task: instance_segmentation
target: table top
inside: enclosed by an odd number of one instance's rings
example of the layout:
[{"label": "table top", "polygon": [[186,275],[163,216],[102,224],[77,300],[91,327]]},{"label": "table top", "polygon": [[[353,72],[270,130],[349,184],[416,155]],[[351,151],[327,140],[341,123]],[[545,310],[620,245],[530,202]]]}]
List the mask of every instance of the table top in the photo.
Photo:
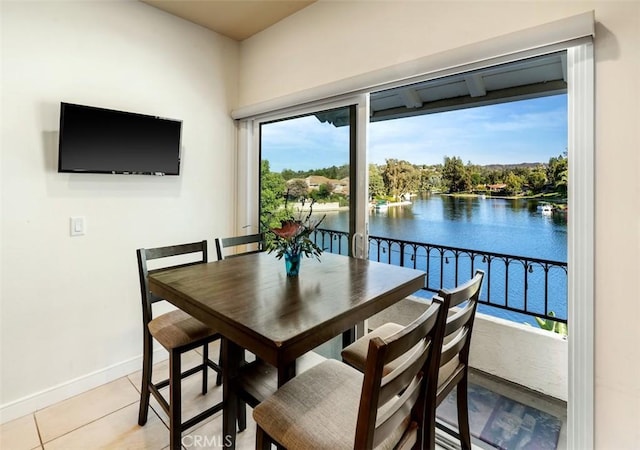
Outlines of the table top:
[{"label": "table top", "polygon": [[320,261],[310,258],[302,259],[299,277],[287,278],[283,260],[276,259],[275,255],[262,252],[214,262],[156,272],[149,275],[149,285],[152,292],[164,298],[218,331],[224,336],[274,365],[292,360],[423,287],[425,273],[417,270],[327,253],[322,254]]}]

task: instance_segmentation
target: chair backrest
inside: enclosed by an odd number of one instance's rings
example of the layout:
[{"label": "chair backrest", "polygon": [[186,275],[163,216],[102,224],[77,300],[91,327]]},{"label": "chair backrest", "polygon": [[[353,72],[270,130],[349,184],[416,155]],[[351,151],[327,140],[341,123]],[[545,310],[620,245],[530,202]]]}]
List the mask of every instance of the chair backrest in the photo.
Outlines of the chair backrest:
[{"label": "chair backrest", "polygon": [[[442,332],[446,318],[446,311],[441,305],[434,303],[422,315],[404,328],[386,339],[375,337],[369,343],[358,415],[354,448],[374,448],[387,439],[392,439],[398,432],[407,434],[415,424],[421,424],[424,411],[424,398],[428,373],[438,371],[433,362],[435,343]],[[385,376],[383,370],[385,364],[404,355],[403,363]]]},{"label": "chair backrest", "polygon": [[441,289],[434,298],[434,302],[441,304],[448,313],[443,338],[442,350],[437,357],[439,367],[443,367],[457,357],[458,365],[448,377],[441,383],[437,390],[436,404],[439,404],[463,376],[463,372],[467,370],[472,330],[479,296],[481,291],[484,274],[483,270],[476,270],[474,277],[467,282],[453,289]]},{"label": "chair backrest", "polygon": [[[143,320],[146,330],[146,326],[153,318],[152,307],[153,303],[164,300],[164,299],[151,293],[148,286],[148,274],[167,269],[205,263],[208,261],[207,240],[198,242],[176,245],[149,249],[141,248],[137,250],[138,269],[140,284],[143,312]],[[201,253],[200,257],[191,262],[169,265],[164,265],[160,268],[156,268],[152,270],[148,270],[147,261],[182,255],[194,254]]]},{"label": "chair backrest", "polygon": [[237,256],[260,252],[265,250],[265,237],[264,233],[260,233],[251,235],[223,238],[216,238],[215,242],[218,260],[224,259],[225,257],[223,249],[231,247],[235,247],[243,245],[256,244],[255,249],[239,253],[227,255],[226,258],[229,258]]}]

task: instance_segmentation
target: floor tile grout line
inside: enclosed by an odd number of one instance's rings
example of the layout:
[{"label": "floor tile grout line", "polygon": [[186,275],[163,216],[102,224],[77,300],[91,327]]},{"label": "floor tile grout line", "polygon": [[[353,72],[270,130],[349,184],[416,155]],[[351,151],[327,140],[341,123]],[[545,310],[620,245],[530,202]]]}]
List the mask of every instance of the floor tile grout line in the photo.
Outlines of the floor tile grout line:
[{"label": "floor tile grout line", "polygon": [[42,438],[39,425],[38,426],[38,421],[35,412],[31,414],[32,415],[38,436],[38,438],[40,445],[41,448],[44,448],[44,444]]},{"label": "floor tile grout line", "polygon": [[[47,406],[46,408],[38,409],[31,414],[33,417],[36,427],[41,446],[44,447],[45,440],[43,441],[38,423],[37,414],[49,408],[60,404],[66,401],[85,394],[92,391],[99,389],[107,384],[115,382],[125,377],[129,382],[133,384],[128,378],[128,375],[126,375],[115,379],[110,382],[100,385],[81,393]],[[131,405],[134,401],[123,406],[115,410],[105,414],[89,422],[87,422],[61,435],[47,441],[45,443],[49,443],[58,438],[77,430],[90,423],[92,423],[105,417],[113,413]],[[133,385],[133,386],[135,390],[135,385]]]},{"label": "floor tile grout line", "polygon": [[141,389],[139,389],[130,377],[132,375],[138,372],[133,372],[133,373],[126,375],[125,378],[127,378],[127,379],[137,392],[139,396],[141,393]]},{"label": "floor tile grout line", "polygon": [[49,440],[45,442],[41,440],[41,444],[44,449],[44,443],[48,444],[62,437],[79,430],[82,428],[105,418],[128,407],[137,402],[137,400],[134,401],[103,415],[87,422],[54,438]]}]

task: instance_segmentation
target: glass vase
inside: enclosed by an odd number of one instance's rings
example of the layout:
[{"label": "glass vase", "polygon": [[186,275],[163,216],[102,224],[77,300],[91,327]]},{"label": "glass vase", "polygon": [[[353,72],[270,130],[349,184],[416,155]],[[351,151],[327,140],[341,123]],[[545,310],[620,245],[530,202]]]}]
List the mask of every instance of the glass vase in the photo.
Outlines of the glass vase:
[{"label": "glass vase", "polygon": [[286,252],[284,255],[285,259],[285,263],[286,273],[288,277],[297,277],[299,272],[301,261],[301,253],[293,253],[293,254]]}]

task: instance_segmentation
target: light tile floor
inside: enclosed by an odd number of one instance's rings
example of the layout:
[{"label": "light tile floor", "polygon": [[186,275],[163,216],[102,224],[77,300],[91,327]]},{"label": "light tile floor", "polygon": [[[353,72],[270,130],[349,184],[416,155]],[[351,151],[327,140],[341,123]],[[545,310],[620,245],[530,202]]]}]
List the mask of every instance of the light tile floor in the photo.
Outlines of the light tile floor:
[{"label": "light tile floor", "polygon": [[[129,375],[31,414],[4,424],[0,428],[0,450],[29,450],[34,449],[57,450],[118,449],[140,449],[157,450],[168,449],[169,440],[168,417],[152,396],[147,424],[143,427],[137,425],[141,371]],[[196,374],[184,380],[182,385],[183,407],[183,416],[188,418],[221,400],[222,388],[215,385],[215,376],[209,376],[209,393],[205,396],[201,395],[201,377]],[[218,413],[185,433],[182,439],[184,449],[203,449],[222,448],[222,416]],[[247,415],[247,430],[238,434],[237,449],[253,449],[255,444],[255,423],[248,408]],[[202,358],[196,350],[183,356],[183,367],[188,368],[197,364]],[[165,378],[168,373],[168,360],[154,365],[154,380]],[[217,344],[212,344],[211,354],[217,355]],[[168,387],[162,392],[168,396]]]},{"label": "light tile floor", "polygon": [[[167,415],[152,397],[148,421],[143,427],[137,425],[141,371],[129,375],[31,414],[4,424],[0,428],[0,450],[21,450],[42,449],[46,450],[133,449],[163,450],[168,448],[169,435]],[[207,396],[200,395],[201,379],[198,374],[183,380],[183,417],[189,417],[221,400],[222,388],[215,386],[215,376],[209,376],[210,386]],[[222,448],[222,420],[220,412],[184,434],[182,440],[184,449],[205,449]],[[566,411],[561,403],[553,404],[495,380],[479,380],[475,374],[472,380],[520,401],[535,406],[566,418]],[[255,424],[248,407],[247,412],[247,430],[238,434],[237,449],[253,449],[255,445]],[[154,365],[154,380],[160,380],[168,375],[168,362],[164,361]],[[195,351],[183,356],[183,368],[192,367],[201,360],[200,354]],[[563,427],[558,449],[566,449],[566,439]],[[437,448],[456,448],[444,440]],[[219,347],[214,343],[209,353],[216,355]]]}]

